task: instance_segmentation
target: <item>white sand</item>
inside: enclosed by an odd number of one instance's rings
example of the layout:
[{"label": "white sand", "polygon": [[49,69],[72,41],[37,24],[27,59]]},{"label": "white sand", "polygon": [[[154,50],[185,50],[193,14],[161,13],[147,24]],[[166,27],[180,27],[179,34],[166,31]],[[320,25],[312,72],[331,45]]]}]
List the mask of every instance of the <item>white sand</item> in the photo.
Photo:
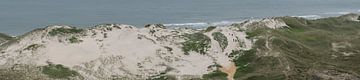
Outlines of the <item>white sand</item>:
[{"label": "white sand", "polygon": [[[186,29],[181,28],[177,29],[164,29],[153,26],[146,28],[138,28],[127,25],[112,24],[110,25],[104,25],[88,29],[84,32],[85,36],[78,34],[72,34],[65,36],[50,36],[46,34],[53,29],[60,28],[70,28],[72,27],[62,25],[58,26],[52,26],[48,27],[44,30],[40,30],[32,32],[19,40],[19,43],[13,44],[6,48],[4,54],[0,54],[0,65],[27,64],[40,66],[47,65],[47,62],[51,62],[55,64],[61,64],[77,71],[87,79],[89,80],[104,79],[108,79],[115,76],[118,77],[128,77],[136,79],[142,79],[150,77],[170,69],[167,73],[169,75],[182,76],[186,76],[188,75],[201,77],[204,74],[208,74],[212,70],[207,68],[216,63],[221,65],[223,67],[221,70],[229,75],[227,79],[231,80],[236,70],[236,67],[232,61],[232,59],[227,56],[234,50],[248,50],[252,48],[253,40],[246,39],[246,33],[239,31],[234,27],[219,27],[210,32],[204,34],[211,38],[211,47],[205,56],[200,54],[201,53],[190,52],[190,55],[185,55],[181,48],[183,46],[180,44],[186,40],[178,36],[187,33],[191,33],[200,32],[200,30]],[[220,32],[226,36],[228,40],[228,45],[223,51],[217,42],[213,38],[211,34],[214,32]],[[271,20],[262,20],[262,22],[271,28],[276,28],[285,26],[281,21]],[[74,36],[83,41],[79,43],[70,43],[68,39],[73,36]],[[24,50],[27,46],[37,44],[42,46],[35,50]],[[171,52],[164,46],[172,48]],[[150,31],[156,31],[153,33]]]}]

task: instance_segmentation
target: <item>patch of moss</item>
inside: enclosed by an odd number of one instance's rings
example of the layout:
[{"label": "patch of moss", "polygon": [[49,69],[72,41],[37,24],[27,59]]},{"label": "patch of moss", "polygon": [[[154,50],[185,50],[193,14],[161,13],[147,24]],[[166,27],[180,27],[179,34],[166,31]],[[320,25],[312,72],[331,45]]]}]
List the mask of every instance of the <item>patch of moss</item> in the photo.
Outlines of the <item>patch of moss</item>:
[{"label": "patch of moss", "polygon": [[181,44],[183,45],[182,49],[185,53],[183,54],[188,55],[190,51],[194,51],[199,53],[202,54],[206,54],[207,49],[211,46],[209,45],[211,41],[209,37],[201,33],[196,33],[192,34],[185,34],[184,36],[186,39],[186,41]]},{"label": "patch of moss", "polygon": [[79,39],[78,38],[73,36],[74,37],[72,37],[68,39],[70,42],[71,43],[79,43],[84,41]]},{"label": "patch of moss", "polygon": [[223,51],[228,45],[228,41],[227,37],[223,34],[219,32],[214,32],[215,33],[212,33],[213,38],[214,36],[214,40],[216,40],[220,45],[220,46],[222,49]]},{"label": "patch of moss", "polygon": [[52,30],[48,33],[52,36],[59,35],[60,34],[64,35],[65,34],[75,34],[80,33],[84,31],[83,29],[69,28],[57,28]]},{"label": "patch of moss", "polygon": [[227,74],[222,72],[218,70],[212,72],[211,73],[205,74],[201,77],[206,80],[210,79],[217,80],[227,80],[227,76],[229,76]]},{"label": "patch of moss", "polygon": [[43,66],[42,69],[42,73],[47,75],[51,78],[63,79],[66,78],[64,79],[71,77],[79,76],[79,73],[64,66],[60,64],[50,64],[46,66]]}]

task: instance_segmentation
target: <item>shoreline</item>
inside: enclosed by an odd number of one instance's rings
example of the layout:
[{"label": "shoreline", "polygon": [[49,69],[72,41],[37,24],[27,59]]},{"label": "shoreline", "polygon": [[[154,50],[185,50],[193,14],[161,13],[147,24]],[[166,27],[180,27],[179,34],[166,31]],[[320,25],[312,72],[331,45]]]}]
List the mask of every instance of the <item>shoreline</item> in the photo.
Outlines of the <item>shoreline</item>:
[{"label": "shoreline", "polygon": [[[309,20],[313,20],[327,18],[344,16],[345,15],[356,14],[360,14],[360,10],[357,12],[339,12],[336,14],[332,12],[324,13],[321,14],[326,14],[330,15],[331,14],[332,16],[323,16],[319,14],[311,15],[304,15],[288,16],[283,16],[265,17],[250,17],[237,20],[227,20],[211,22],[197,22],[179,23],[153,23],[156,24],[161,24],[170,29],[179,28],[187,28],[198,29],[202,29],[206,28],[210,26],[219,26],[217,27],[229,26],[235,24],[239,24],[243,23],[247,21],[255,21],[264,19],[284,17],[292,17],[303,18]],[[51,26],[58,26],[58,25],[74,27],[76,28],[83,29],[91,28],[95,26],[101,25],[112,24],[120,24],[118,23],[99,23],[101,24],[96,24],[84,26],[76,26],[60,24],[55,24],[49,25],[45,27],[41,27],[30,30],[31,31],[20,32],[15,35],[13,33],[9,33],[1,32],[0,33],[5,34],[12,37],[15,37],[24,35],[37,29],[40,29],[45,28]],[[143,26],[137,25],[129,25],[138,28],[142,28],[147,25],[152,25],[150,24],[144,24]],[[119,23],[122,25],[127,25],[129,24],[123,23]]]}]

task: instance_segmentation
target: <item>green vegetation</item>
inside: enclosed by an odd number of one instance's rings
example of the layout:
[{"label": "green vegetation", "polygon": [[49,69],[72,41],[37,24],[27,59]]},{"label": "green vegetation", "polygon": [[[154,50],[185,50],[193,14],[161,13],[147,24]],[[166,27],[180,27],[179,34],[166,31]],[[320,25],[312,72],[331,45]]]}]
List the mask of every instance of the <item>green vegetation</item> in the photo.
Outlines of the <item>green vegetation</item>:
[{"label": "green vegetation", "polygon": [[[302,79],[310,77],[308,73],[305,72],[312,69],[323,69],[327,70],[340,69],[347,73],[347,71],[356,72],[358,75],[360,72],[360,67],[359,60],[360,56],[356,50],[360,50],[360,45],[358,45],[360,42],[360,38],[357,36],[360,36],[360,23],[355,21],[349,20],[345,18],[341,17],[335,17],[327,18],[316,20],[302,20],[304,19],[286,17],[284,20],[286,24],[291,25],[289,30],[286,29],[274,31],[276,36],[282,36],[273,40],[274,45],[278,46],[277,48],[282,52],[287,55],[286,58],[297,64],[293,65],[298,67],[295,68],[300,72],[291,77]],[[347,47],[346,51],[351,51],[358,54],[349,56],[345,56],[340,52],[334,51],[333,48],[332,43],[338,43],[341,42],[345,42],[351,44],[352,47]],[[303,31],[298,31],[297,29],[301,29]],[[334,55],[339,57],[333,57]],[[330,68],[328,66],[334,66]],[[300,22],[302,23],[295,23]],[[306,76],[299,76],[304,75]]]},{"label": "green vegetation", "polygon": [[37,44],[34,44],[30,45],[23,50],[34,50],[38,49],[38,48],[43,46],[44,45]]},{"label": "green vegetation", "polygon": [[360,16],[358,16],[357,20],[360,20]]},{"label": "green vegetation", "polygon": [[[312,20],[307,20],[302,18],[286,17],[281,17],[276,19],[282,19],[289,26],[288,28],[268,29],[265,27],[255,27],[263,25],[257,25],[253,28],[246,29],[247,37],[256,41],[251,50],[234,50],[229,55],[237,68],[236,72],[234,76],[235,80],[320,80],[325,79],[323,75],[327,78],[337,77],[333,80],[337,79],[360,80],[359,76],[360,72],[360,22],[358,22],[341,17],[335,17]],[[189,55],[189,52],[193,51],[202,54],[206,54],[206,52],[210,46],[210,38],[202,33],[196,33],[192,34],[187,34],[183,35],[186,41],[182,43],[182,48],[186,55]],[[64,79],[79,75],[78,73],[61,65],[49,64],[49,65],[41,67],[43,73],[53,78]],[[215,71],[201,76],[206,80],[226,80],[227,74],[219,71]],[[223,50],[229,44],[225,35],[218,32],[216,32],[211,34],[218,43]],[[0,69],[0,80],[4,79],[3,77],[18,79],[16,73],[20,76],[27,76],[25,72],[19,71],[11,73]],[[172,76],[167,76],[165,72],[152,77],[147,80],[175,80]],[[73,43],[82,42],[78,38],[70,36],[69,41]],[[41,45],[33,44],[24,49],[31,50],[36,49]],[[171,47],[163,46],[169,51],[174,51]],[[218,65],[210,65],[209,68],[222,67]],[[334,44],[345,46],[338,48],[334,48]],[[63,30],[56,32],[58,33],[65,34]],[[211,31],[211,28],[204,31]],[[343,53],[353,53],[344,55],[346,54]]]},{"label": "green vegetation", "polygon": [[160,73],[160,74],[152,76],[146,79],[147,80],[176,80],[176,78],[175,77],[170,75],[166,75],[167,71],[168,72],[172,70],[168,67],[165,71]]},{"label": "green vegetation", "polygon": [[216,26],[208,26],[210,27],[206,28],[205,32],[209,32],[216,28]]},{"label": "green vegetation", "polygon": [[[358,36],[359,30],[360,32],[360,26],[359,28],[360,23],[348,20],[341,18],[337,18],[333,17],[335,18],[327,18],[316,20],[309,20],[303,21],[303,19],[291,18],[284,18],[286,22],[290,27],[290,29],[288,30],[279,30],[275,31],[277,36],[283,36],[283,38],[287,39],[296,40],[292,42],[300,43],[306,47],[310,47],[316,51],[325,52],[330,52],[332,47],[331,43],[340,41],[345,42],[347,42],[355,37],[352,36]],[[295,22],[300,22],[301,20],[301,23],[297,23]]]},{"label": "green vegetation", "polygon": [[79,43],[84,41],[79,39],[78,38],[73,36],[74,37],[72,37],[68,39],[70,42],[71,43]]},{"label": "green vegetation", "polygon": [[228,42],[227,37],[223,34],[219,32],[215,32],[213,33],[212,34],[213,38],[214,36],[214,40],[215,40],[219,43],[222,50],[223,50],[228,46]]},{"label": "green vegetation", "polygon": [[160,77],[156,77],[148,79],[146,80],[167,80],[169,79],[165,76],[158,76]]},{"label": "green vegetation", "polygon": [[199,53],[202,54],[206,54],[207,49],[211,46],[209,45],[211,41],[209,37],[201,33],[195,33],[193,34],[185,34],[184,36],[187,40],[181,44],[184,46],[182,48],[185,53],[183,54],[188,55],[189,55],[190,50],[191,51],[194,51]]},{"label": "green vegetation", "polygon": [[5,69],[0,69],[0,80],[26,80],[26,74],[24,70],[23,72],[17,71],[13,71]]},{"label": "green vegetation", "polygon": [[214,71],[208,74],[204,74],[203,77],[203,79],[208,80],[208,79],[217,80],[227,80],[227,76],[229,76],[227,74],[222,72],[218,70],[217,70],[215,71]]},{"label": "green vegetation", "polygon": [[80,74],[75,71],[71,70],[68,68],[67,68],[60,64],[50,64],[46,66],[43,66],[42,69],[42,73],[47,75],[52,78],[62,79],[71,77],[80,76],[78,75]]},{"label": "green vegetation", "polygon": [[[355,21],[350,20],[343,16],[340,17],[335,17],[312,20],[307,20],[302,18],[286,17],[277,18],[283,20],[290,28],[274,29],[257,28],[247,31],[248,37],[246,38],[256,38],[257,40],[252,49],[247,51],[235,51],[229,55],[231,57],[238,56],[233,60],[238,68],[234,77],[241,80],[282,80],[289,79],[294,80],[325,79],[317,74],[328,74],[334,77],[342,77],[336,75],[348,75],[353,78],[346,78],[356,80],[360,78],[355,78],[360,72],[360,50],[360,29],[360,23]],[[335,43],[346,43],[352,46],[347,46],[336,51],[333,45]],[[349,56],[344,55],[344,52],[356,53]],[[268,43],[267,47],[264,45]],[[311,73],[316,72],[318,73]]]},{"label": "green vegetation", "polygon": [[285,75],[274,75],[268,76],[260,75],[258,76],[252,76],[246,79],[247,80],[286,80],[286,79]]},{"label": "green vegetation", "polygon": [[[263,49],[264,41],[265,40],[258,40],[255,44],[253,48],[253,49],[242,51],[243,50],[234,51],[231,53],[229,54],[234,55],[239,55],[232,61],[234,61],[237,68],[236,72],[234,76],[235,79],[254,80],[285,80],[285,76],[283,76],[282,68],[283,69],[285,68],[281,66],[281,65],[278,58],[277,57],[267,56],[257,56],[257,54],[261,54],[262,53],[260,49]],[[260,75],[258,76],[253,76],[255,75]]]},{"label": "green vegetation", "polygon": [[236,53],[240,55],[236,60],[233,61],[235,61],[235,65],[238,66],[243,66],[248,64],[252,62],[256,57],[255,52],[256,54],[256,50],[254,49],[250,49],[252,50],[242,51],[234,51],[230,54],[232,54]]},{"label": "green vegetation", "polygon": [[52,30],[48,33],[52,36],[53,36],[61,34],[61,35],[68,34],[76,34],[80,33],[84,31],[83,29],[69,28],[57,28]]},{"label": "green vegetation", "polygon": [[257,29],[250,31],[246,31],[247,36],[245,37],[249,39],[254,37],[257,36],[262,35],[260,34],[265,33],[263,32],[267,30],[264,29]]},{"label": "green vegetation", "polygon": [[46,80],[47,76],[39,75],[40,73],[41,75],[41,72],[39,68],[35,66],[23,64],[15,64],[17,65],[12,65],[10,69],[10,67],[6,68],[8,67],[1,67],[0,72],[0,80]]},{"label": "green vegetation", "polygon": [[234,51],[230,54],[236,54],[241,55],[235,59],[234,58],[235,66],[237,66],[237,70],[234,77],[237,78],[241,77],[241,75],[243,75],[253,72],[255,70],[254,67],[254,62],[256,58],[256,50],[254,49],[250,49],[252,50],[244,51]]},{"label": "green vegetation", "polygon": [[176,80],[176,78],[172,76],[164,75],[161,75],[147,79],[145,80]]},{"label": "green vegetation", "polygon": [[0,33],[0,41],[1,39],[10,40],[14,38],[12,37],[2,33]]}]

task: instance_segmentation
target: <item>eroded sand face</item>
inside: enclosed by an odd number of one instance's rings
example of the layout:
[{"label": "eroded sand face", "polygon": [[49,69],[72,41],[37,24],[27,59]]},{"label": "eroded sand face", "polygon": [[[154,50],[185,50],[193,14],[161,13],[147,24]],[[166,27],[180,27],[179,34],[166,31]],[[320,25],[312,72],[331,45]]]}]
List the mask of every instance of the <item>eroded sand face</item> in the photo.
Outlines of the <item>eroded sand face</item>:
[{"label": "eroded sand face", "polygon": [[236,67],[234,63],[232,63],[228,66],[223,66],[220,70],[225,73],[228,74],[227,79],[230,80],[235,80],[233,78],[237,68]]}]

